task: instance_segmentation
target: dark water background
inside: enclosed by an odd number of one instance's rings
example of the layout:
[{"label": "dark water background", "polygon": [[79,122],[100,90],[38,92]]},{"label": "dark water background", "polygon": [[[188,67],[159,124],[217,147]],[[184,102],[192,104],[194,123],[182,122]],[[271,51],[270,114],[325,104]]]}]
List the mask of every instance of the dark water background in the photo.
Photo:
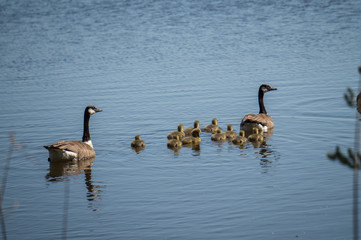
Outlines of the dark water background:
[{"label": "dark water background", "polygon": [[[355,110],[348,108],[342,98],[347,85],[356,89],[358,77],[357,68],[360,63],[361,21],[361,5],[358,1],[85,1],[4,1],[0,2],[0,99],[1,103],[0,128],[1,171],[10,147],[8,136],[12,130],[24,152],[14,151],[3,204],[8,239],[61,239],[63,226],[65,183],[69,183],[69,201],[67,238],[75,239],[350,239],[352,235],[352,171],[338,163],[329,161],[326,156],[338,144],[343,149],[353,146]],[[215,117],[223,129],[231,122],[237,131],[244,114],[258,112],[257,89],[262,82],[279,89],[265,96],[266,109],[275,121],[275,130],[267,139],[267,145],[260,149],[247,144],[244,150],[227,143],[219,144],[212,143],[209,135],[203,134],[200,152],[184,147],[177,154],[166,148],[166,135],[180,123],[189,128],[197,118],[203,127]],[[61,140],[81,139],[83,110],[86,105],[94,105],[105,110],[91,118],[91,134],[97,155],[95,161],[54,167],[47,162],[48,153],[42,146]],[[130,143],[138,133],[147,143],[146,149],[138,154],[130,148]]]}]

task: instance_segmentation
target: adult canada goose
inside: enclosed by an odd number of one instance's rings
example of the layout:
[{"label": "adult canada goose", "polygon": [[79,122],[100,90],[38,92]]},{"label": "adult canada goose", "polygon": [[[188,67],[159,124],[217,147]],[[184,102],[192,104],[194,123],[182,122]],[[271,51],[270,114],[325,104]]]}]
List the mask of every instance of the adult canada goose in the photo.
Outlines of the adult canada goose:
[{"label": "adult canada goose", "polygon": [[217,124],[217,119],[215,118],[212,119],[212,124],[207,125],[204,129],[206,131],[204,132],[211,133],[216,133],[219,128],[219,126]]},{"label": "adult canada goose", "polygon": [[274,124],[272,118],[267,113],[263,100],[264,94],[269,91],[276,90],[278,89],[276,88],[272,88],[271,86],[264,84],[262,84],[259,88],[258,97],[259,105],[259,109],[260,109],[258,114],[247,114],[243,119],[241,123],[241,128],[250,129],[251,129],[256,126],[261,127],[262,131],[266,132],[270,129],[274,128]]},{"label": "adult canada goose", "polygon": [[238,136],[234,139],[232,141],[233,144],[240,145],[244,145],[248,140],[245,136],[245,132],[244,130],[240,130],[239,135],[240,136]]},{"label": "adult canada goose", "polygon": [[194,128],[188,128],[184,130],[185,136],[192,136],[192,131],[195,129],[199,129],[199,122],[197,119],[194,123]]},{"label": "adult canada goose", "polygon": [[177,135],[181,141],[185,135],[183,130],[183,126],[184,125],[180,124],[178,126],[178,131],[175,131],[168,134],[167,138],[170,139],[175,139]]},{"label": "adult canada goose", "polygon": [[79,160],[88,159],[94,157],[95,153],[90,136],[89,129],[89,122],[90,116],[97,112],[101,112],[102,110],[97,108],[94,106],[86,106],[84,113],[84,119],[83,134],[82,141],[60,141],[54,144],[50,145],[44,146],[49,152],[49,161],[72,160]]},{"label": "adult canada goose", "polygon": [[192,131],[192,136],[190,137],[186,137],[182,140],[182,144],[183,146],[198,145],[201,143],[200,133],[201,133],[200,129],[196,128]]},{"label": "adult canada goose", "polygon": [[264,138],[263,135],[259,134],[259,129],[257,128],[253,128],[253,134],[251,134],[248,138],[249,141],[254,143],[255,142],[263,142]]},{"label": "adult canada goose", "polygon": [[168,148],[173,149],[178,149],[182,147],[182,142],[181,142],[179,137],[177,134],[174,139],[172,139],[168,140],[167,145]]},{"label": "adult canada goose", "polygon": [[228,141],[232,141],[233,139],[237,137],[237,133],[233,131],[233,127],[232,124],[228,124],[227,127],[227,131],[225,132],[226,138]]},{"label": "adult canada goose", "polygon": [[218,128],[217,133],[213,134],[212,133],[211,140],[219,142],[222,142],[226,140],[226,137],[225,132],[224,134],[220,128],[219,130]]},{"label": "adult canada goose", "polygon": [[134,139],[131,143],[131,147],[136,148],[144,148],[145,146],[145,142],[140,138],[142,137],[138,135],[136,136],[135,137],[135,141]]}]

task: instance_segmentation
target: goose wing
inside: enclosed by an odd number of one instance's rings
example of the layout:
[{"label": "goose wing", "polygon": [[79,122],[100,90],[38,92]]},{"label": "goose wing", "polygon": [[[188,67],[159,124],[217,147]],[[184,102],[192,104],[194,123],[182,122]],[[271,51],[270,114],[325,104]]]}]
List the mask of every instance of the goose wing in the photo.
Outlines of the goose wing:
[{"label": "goose wing", "polygon": [[45,146],[44,147],[49,150],[56,149],[73,152],[77,154],[78,159],[83,159],[90,158],[95,156],[95,152],[93,148],[89,145],[83,142],[79,141],[60,141],[56,143],[51,145]]},{"label": "goose wing", "polygon": [[241,123],[241,126],[243,126],[247,123],[258,123],[269,128],[273,128],[274,126],[272,118],[267,114],[261,113],[259,114],[247,114],[243,119]]}]

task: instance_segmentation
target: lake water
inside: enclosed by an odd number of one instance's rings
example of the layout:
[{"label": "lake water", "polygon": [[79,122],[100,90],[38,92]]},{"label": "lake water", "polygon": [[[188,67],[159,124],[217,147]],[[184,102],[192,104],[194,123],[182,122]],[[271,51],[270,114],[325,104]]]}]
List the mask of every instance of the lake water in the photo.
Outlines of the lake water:
[{"label": "lake water", "polygon": [[[359,76],[361,32],[360,1],[162,1],[38,1],[2,0],[0,4],[0,94],[1,106],[0,127],[1,172],[2,180],[10,146],[8,135],[13,132],[23,151],[13,150],[3,203],[7,239],[59,239],[65,236],[72,239],[352,239],[352,170],[326,157],[338,144],[343,151],[354,145],[355,111],[347,106],[342,97],[347,86],[357,90]],[[263,82],[279,89],[265,95],[265,105],[275,124],[275,129],[267,138],[266,147],[256,148],[249,144],[243,149],[227,143],[212,143],[209,134],[203,133],[200,151],[182,147],[178,153],[166,148],[167,135],[181,123],[188,128],[198,119],[202,128],[215,117],[223,129],[231,123],[237,132],[244,114],[258,112],[257,91]],[[53,166],[48,164],[48,151],[41,146],[64,140],[81,139],[84,107],[92,104],[104,110],[90,118],[90,131],[97,155],[93,161]],[[135,135],[141,135],[148,145],[138,154],[129,147]]]}]

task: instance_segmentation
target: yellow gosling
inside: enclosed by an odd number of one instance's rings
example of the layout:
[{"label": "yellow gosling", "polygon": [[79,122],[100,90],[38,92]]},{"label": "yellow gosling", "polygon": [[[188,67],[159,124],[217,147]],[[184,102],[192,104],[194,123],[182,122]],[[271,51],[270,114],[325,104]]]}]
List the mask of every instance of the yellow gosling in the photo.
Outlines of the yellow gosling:
[{"label": "yellow gosling", "polygon": [[240,145],[244,145],[248,140],[245,136],[245,132],[246,131],[242,130],[239,132],[239,136],[238,136],[234,139],[232,141],[233,144]]},{"label": "yellow gosling", "polygon": [[229,141],[231,141],[237,137],[237,133],[233,131],[233,127],[232,124],[228,124],[227,127],[227,131],[225,132],[226,138]]},{"label": "yellow gosling", "polygon": [[171,149],[178,149],[182,147],[182,141],[181,143],[180,139],[178,135],[173,139],[170,139],[167,143],[167,147]]},{"label": "yellow gosling", "polygon": [[197,128],[192,131],[192,136],[190,137],[185,137],[182,141],[182,145],[185,146],[199,145],[201,142],[200,133],[201,133],[200,129]]},{"label": "yellow gosling", "polygon": [[136,136],[135,137],[135,141],[134,139],[131,143],[131,147],[136,148],[144,148],[145,146],[145,142],[140,138],[142,137],[138,135]]},{"label": "yellow gosling", "polygon": [[212,124],[207,125],[204,130],[208,133],[216,133],[219,128],[218,124],[217,123],[217,119],[215,118],[213,119],[212,120]]},{"label": "yellow gosling", "polygon": [[221,131],[223,130],[219,129],[218,128],[217,133],[213,134],[212,133],[211,140],[219,142],[224,142],[226,139],[226,135]]},{"label": "yellow gosling", "polygon": [[199,129],[199,122],[197,119],[194,123],[194,127],[192,128],[188,128],[184,130],[185,136],[192,136],[192,131],[195,129]]},{"label": "yellow gosling", "polygon": [[178,136],[180,140],[183,139],[184,135],[185,136],[183,129],[183,125],[181,124],[178,125],[178,130],[173,132],[169,133],[167,137],[169,139],[175,139],[176,137],[177,136]]}]

